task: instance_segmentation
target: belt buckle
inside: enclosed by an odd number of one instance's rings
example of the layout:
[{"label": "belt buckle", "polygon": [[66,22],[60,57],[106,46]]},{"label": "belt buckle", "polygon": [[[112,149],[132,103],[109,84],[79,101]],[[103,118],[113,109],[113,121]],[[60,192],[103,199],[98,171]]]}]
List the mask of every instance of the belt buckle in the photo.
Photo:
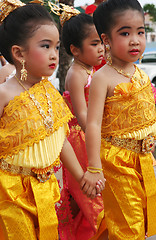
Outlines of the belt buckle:
[{"label": "belt buckle", "polygon": [[144,140],[143,138],[142,145],[142,152],[145,153],[150,153],[152,151],[154,144],[154,137],[150,135],[148,135]]},{"label": "belt buckle", "polygon": [[35,174],[37,175],[37,179],[38,179],[40,183],[44,183],[48,180],[49,180],[51,176],[54,172],[53,168],[51,169],[45,173],[41,174]]}]

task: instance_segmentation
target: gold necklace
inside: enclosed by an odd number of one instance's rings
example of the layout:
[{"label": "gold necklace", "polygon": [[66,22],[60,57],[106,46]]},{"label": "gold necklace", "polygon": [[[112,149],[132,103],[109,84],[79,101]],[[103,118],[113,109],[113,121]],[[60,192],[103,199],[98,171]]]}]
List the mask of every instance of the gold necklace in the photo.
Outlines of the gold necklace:
[{"label": "gold necklace", "polygon": [[86,73],[89,75],[93,74],[92,73],[92,70],[94,69],[90,70],[88,69],[83,65],[84,64],[77,60],[74,60],[74,62],[81,66],[84,70],[85,68]]},{"label": "gold necklace", "polygon": [[144,80],[143,79],[144,75],[143,75],[138,67],[134,64],[135,68],[137,68],[138,71],[140,75],[140,78],[139,78],[135,76],[133,75],[135,74],[131,75],[130,73],[126,73],[121,69],[116,68],[116,67],[111,64],[107,64],[110,66],[115,69],[118,73],[126,77],[131,79],[132,82],[138,82],[139,80],[140,85],[143,85],[144,84]]},{"label": "gold necklace", "polygon": [[46,88],[42,82],[42,84],[45,90],[45,94],[47,98],[48,109],[47,112],[48,115],[46,115],[44,110],[42,108],[40,104],[35,97],[34,94],[30,94],[28,90],[17,77],[15,74],[15,77],[19,84],[26,90],[29,95],[29,96],[38,110],[43,119],[43,122],[46,127],[47,128],[51,130],[53,129],[53,117],[52,104],[50,96],[46,89]]}]

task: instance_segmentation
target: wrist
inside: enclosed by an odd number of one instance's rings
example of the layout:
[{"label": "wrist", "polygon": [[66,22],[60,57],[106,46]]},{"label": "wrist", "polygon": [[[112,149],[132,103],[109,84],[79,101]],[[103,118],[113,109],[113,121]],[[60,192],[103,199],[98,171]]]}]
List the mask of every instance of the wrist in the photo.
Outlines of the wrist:
[{"label": "wrist", "polygon": [[93,173],[100,173],[104,171],[102,170],[104,169],[95,167],[89,166],[88,165],[87,170],[88,172]]}]

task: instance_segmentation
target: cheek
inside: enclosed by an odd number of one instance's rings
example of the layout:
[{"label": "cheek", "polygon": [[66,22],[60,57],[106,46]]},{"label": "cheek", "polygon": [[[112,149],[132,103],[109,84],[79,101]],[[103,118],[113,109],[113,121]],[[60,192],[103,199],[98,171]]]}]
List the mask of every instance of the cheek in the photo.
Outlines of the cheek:
[{"label": "cheek", "polygon": [[44,63],[46,58],[45,56],[46,55],[42,53],[39,51],[35,50],[31,52],[31,59],[41,63]]}]

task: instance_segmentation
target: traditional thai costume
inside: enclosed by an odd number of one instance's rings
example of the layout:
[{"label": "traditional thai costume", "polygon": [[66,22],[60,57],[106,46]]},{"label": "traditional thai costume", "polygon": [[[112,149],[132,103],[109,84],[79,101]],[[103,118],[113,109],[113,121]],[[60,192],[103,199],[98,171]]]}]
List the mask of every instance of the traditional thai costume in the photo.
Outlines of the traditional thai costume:
[{"label": "traditional thai costume", "polygon": [[[72,115],[66,104],[61,96],[48,80],[44,79],[30,88],[29,91],[21,92],[20,96],[17,96],[12,100],[8,104],[4,109],[3,115],[0,120],[0,223],[3,230],[3,238],[9,240],[38,240],[54,240],[58,239],[58,222],[55,210],[55,203],[59,200],[60,196],[58,184],[53,172],[53,167],[59,164],[59,156],[69,129],[67,122],[71,119]],[[52,111],[50,112],[51,107]]]},{"label": "traditional thai costume", "polygon": [[[94,235],[97,229],[98,222],[97,221],[97,217],[100,213],[101,219],[102,219],[104,215],[103,208],[103,202],[102,197],[98,197],[93,200],[84,195],[79,186],[75,180],[68,171],[67,169],[63,168],[63,185],[64,183],[63,189],[61,193],[61,206],[58,211],[59,225],[59,235],[61,240],[77,240],[88,239]],[[88,165],[86,149],[85,144],[85,135],[78,123],[75,116],[69,123],[70,133],[68,137],[68,140],[72,146],[78,159],[80,164],[85,172]],[[72,195],[77,204],[80,210],[76,217],[73,220],[70,207],[70,199]],[[66,102],[74,116],[74,113],[69,91],[65,91],[63,95]],[[84,87],[84,91],[86,102],[88,105],[89,90],[91,78],[91,74],[88,79],[88,84]]]},{"label": "traditional thai costume", "polygon": [[[153,161],[150,152],[153,146],[156,133],[156,120],[155,103],[150,81],[147,75],[136,67],[135,73],[130,83],[122,83],[116,86],[114,92],[114,96],[107,98],[105,103],[101,134],[101,158],[105,179],[106,177],[106,186],[103,193],[104,206],[105,210],[105,219],[109,234],[109,240],[141,240],[145,239],[145,227],[147,224],[147,232],[149,236],[156,234],[156,181],[153,168]],[[102,231],[100,227],[98,231]],[[96,236],[92,239],[97,239]],[[141,80],[141,74],[143,77]]]}]

